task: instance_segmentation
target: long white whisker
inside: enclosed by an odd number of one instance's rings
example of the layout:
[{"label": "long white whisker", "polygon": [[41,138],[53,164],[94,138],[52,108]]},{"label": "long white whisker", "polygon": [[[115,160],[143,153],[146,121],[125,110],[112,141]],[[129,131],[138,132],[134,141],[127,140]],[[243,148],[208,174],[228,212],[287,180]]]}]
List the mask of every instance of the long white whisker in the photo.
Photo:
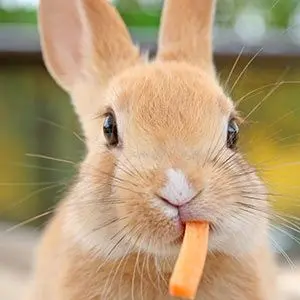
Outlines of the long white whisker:
[{"label": "long white whisker", "polygon": [[240,51],[234,63],[228,76],[224,85],[227,90],[228,84],[232,76],[233,72],[234,72],[237,65],[242,55],[245,48],[245,46],[243,46]]},{"label": "long white whisker", "polygon": [[236,80],[231,88],[230,93],[231,95],[234,90],[236,86],[239,82],[242,77],[247,70],[248,68],[251,64],[256,58],[263,50],[263,48],[260,48],[255,54],[249,61],[240,73]]},{"label": "long white whisker", "polygon": [[279,252],[286,260],[291,268],[291,269],[295,269],[295,265],[288,255],[281,246],[277,243],[275,239],[273,239],[270,235],[270,238],[272,242],[275,247]]},{"label": "long white whisker", "polygon": [[41,154],[27,153],[26,152],[26,156],[30,157],[39,158],[50,160],[58,162],[66,163],[68,164],[75,165],[75,162],[69,160],[57,158],[46,155]]}]

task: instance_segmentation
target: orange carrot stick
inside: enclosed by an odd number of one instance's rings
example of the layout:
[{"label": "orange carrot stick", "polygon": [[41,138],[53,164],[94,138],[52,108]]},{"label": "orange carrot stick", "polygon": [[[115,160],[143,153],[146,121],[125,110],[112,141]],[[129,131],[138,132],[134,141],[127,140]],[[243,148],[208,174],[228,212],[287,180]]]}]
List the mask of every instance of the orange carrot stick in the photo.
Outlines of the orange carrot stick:
[{"label": "orange carrot stick", "polygon": [[202,275],[207,254],[208,246],[209,224],[202,222],[190,222],[186,224],[185,233],[183,243],[169,283],[169,293],[173,296],[186,298],[191,300],[195,298],[200,280]]}]

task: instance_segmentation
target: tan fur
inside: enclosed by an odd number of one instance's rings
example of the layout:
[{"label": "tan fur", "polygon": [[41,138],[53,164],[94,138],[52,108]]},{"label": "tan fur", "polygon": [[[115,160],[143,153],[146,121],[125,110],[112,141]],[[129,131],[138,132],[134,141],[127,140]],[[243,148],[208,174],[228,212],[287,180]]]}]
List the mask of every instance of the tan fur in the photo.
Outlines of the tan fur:
[{"label": "tan fur", "polygon": [[[45,232],[46,236],[43,241],[40,260],[42,264],[36,275],[39,280],[36,283],[35,295],[31,299],[57,300],[72,299],[141,299],[162,300],[173,299],[168,296],[166,283],[169,279],[171,270],[167,268],[166,272],[159,274],[155,268],[153,258],[141,253],[137,261],[137,254],[132,254],[121,262],[108,262],[103,265],[104,260],[82,251],[69,240],[68,236],[63,236],[61,231],[62,223],[61,219],[58,215]],[[264,248],[258,248],[256,255],[246,256],[240,261],[226,255],[218,253],[209,256],[207,260],[203,279],[200,285],[197,299],[205,300],[218,299],[249,300],[276,299],[273,278],[274,270],[268,254]],[[267,275],[261,279],[260,274]],[[100,297],[104,291],[104,297]]]},{"label": "tan fur", "polygon": [[164,60],[188,61],[193,64],[196,64],[203,69],[213,74],[214,72],[214,66],[212,62],[213,58],[212,43],[212,26],[215,3],[215,0],[201,1],[190,0],[182,1],[170,0],[165,3],[162,20],[162,26],[159,38],[159,53],[158,58]]},{"label": "tan fur", "polygon": [[[276,300],[275,275],[275,264],[267,241],[269,208],[264,185],[239,152],[234,152],[226,147],[227,124],[230,118],[237,116],[232,102],[223,92],[215,77],[212,60],[211,37],[214,4],[212,0],[166,0],[162,21],[158,58],[152,62],[142,61],[116,11],[104,0],[78,0],[66,5],[57,0],[41,0],[40,19],[43,52],[48,69],[60,85],[69,92],[82,124],[86,138],[87,154],[81,165],[75,182],[45,230],[38,252],[29,300],[89,300],[118,299],[169,300],[167,285],[181,244],[184,228],[170,216],[170,206],[156,196],[168,181],[166,170],[173,169],[180,170],[195,190],[200,191],[185,207],[190,219],[210,221],[211,226],[208,257],[196,300]],[[107,149],[102,129],[106,109],[113,110],[117,120],[120,144],[117,148]],[[65,25],[61,29],[56,25],[63,17]]]}]

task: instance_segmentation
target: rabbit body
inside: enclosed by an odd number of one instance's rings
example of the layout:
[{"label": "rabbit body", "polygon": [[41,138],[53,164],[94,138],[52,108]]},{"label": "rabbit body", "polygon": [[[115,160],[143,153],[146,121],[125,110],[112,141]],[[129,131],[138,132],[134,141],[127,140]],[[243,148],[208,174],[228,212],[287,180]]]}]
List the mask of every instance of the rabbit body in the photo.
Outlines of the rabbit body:
[{"label": "rabbit body", "polygon": [[210,225],[208,256],[196,300],[275,300],[277,295],[275,286],[276,270],[273,256],[268,244],[268,220],[270,209],[264,184],[236,147],[239,118],[233,103],[218,83],[212,57],[212,27],[215,2],[211,0],[166,0],[164,5],[157,58],[152,62],[140,54],[118,13],[106,0],[79,0],[75,1],[41,0],[39,14],[41,41],[44,59],[49,72],[55,80],[70,96],[84,133],[87,152],[79,168],[76,179],[45,230],[37,254],[36,263],[28,300],[100,300],[117,299],[166,300],[171,298],[168,294],[168,282],[182,242],[185,222],[206,220]]}]

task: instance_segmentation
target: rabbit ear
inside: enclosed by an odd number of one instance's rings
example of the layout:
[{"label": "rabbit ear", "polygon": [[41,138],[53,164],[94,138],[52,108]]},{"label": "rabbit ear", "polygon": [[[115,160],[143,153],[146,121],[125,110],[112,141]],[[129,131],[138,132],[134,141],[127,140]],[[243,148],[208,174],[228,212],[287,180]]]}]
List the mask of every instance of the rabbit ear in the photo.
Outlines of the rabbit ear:
[{"label": "rabbit ear", "polygon": [[176,60],[189,62],[200,67],[209,72],[214,74],[212,42],[212,31],[215,6],[215,0],[165,0],[162,17],[159,39],[158,59],[167,60]]},{"label": "rabbit ear", "polygon": [[41,42],[45,62],[49,71],[54,78],[65,90],[70,91],[72,87],[81,76],[88,72],[97,72],[97,79],[102,80],[104,84],[110,77],[138,60],[139,52],[132,42],[129,34],[121,18],[115,9],[105,0],[40,0],[39,15]]}]

